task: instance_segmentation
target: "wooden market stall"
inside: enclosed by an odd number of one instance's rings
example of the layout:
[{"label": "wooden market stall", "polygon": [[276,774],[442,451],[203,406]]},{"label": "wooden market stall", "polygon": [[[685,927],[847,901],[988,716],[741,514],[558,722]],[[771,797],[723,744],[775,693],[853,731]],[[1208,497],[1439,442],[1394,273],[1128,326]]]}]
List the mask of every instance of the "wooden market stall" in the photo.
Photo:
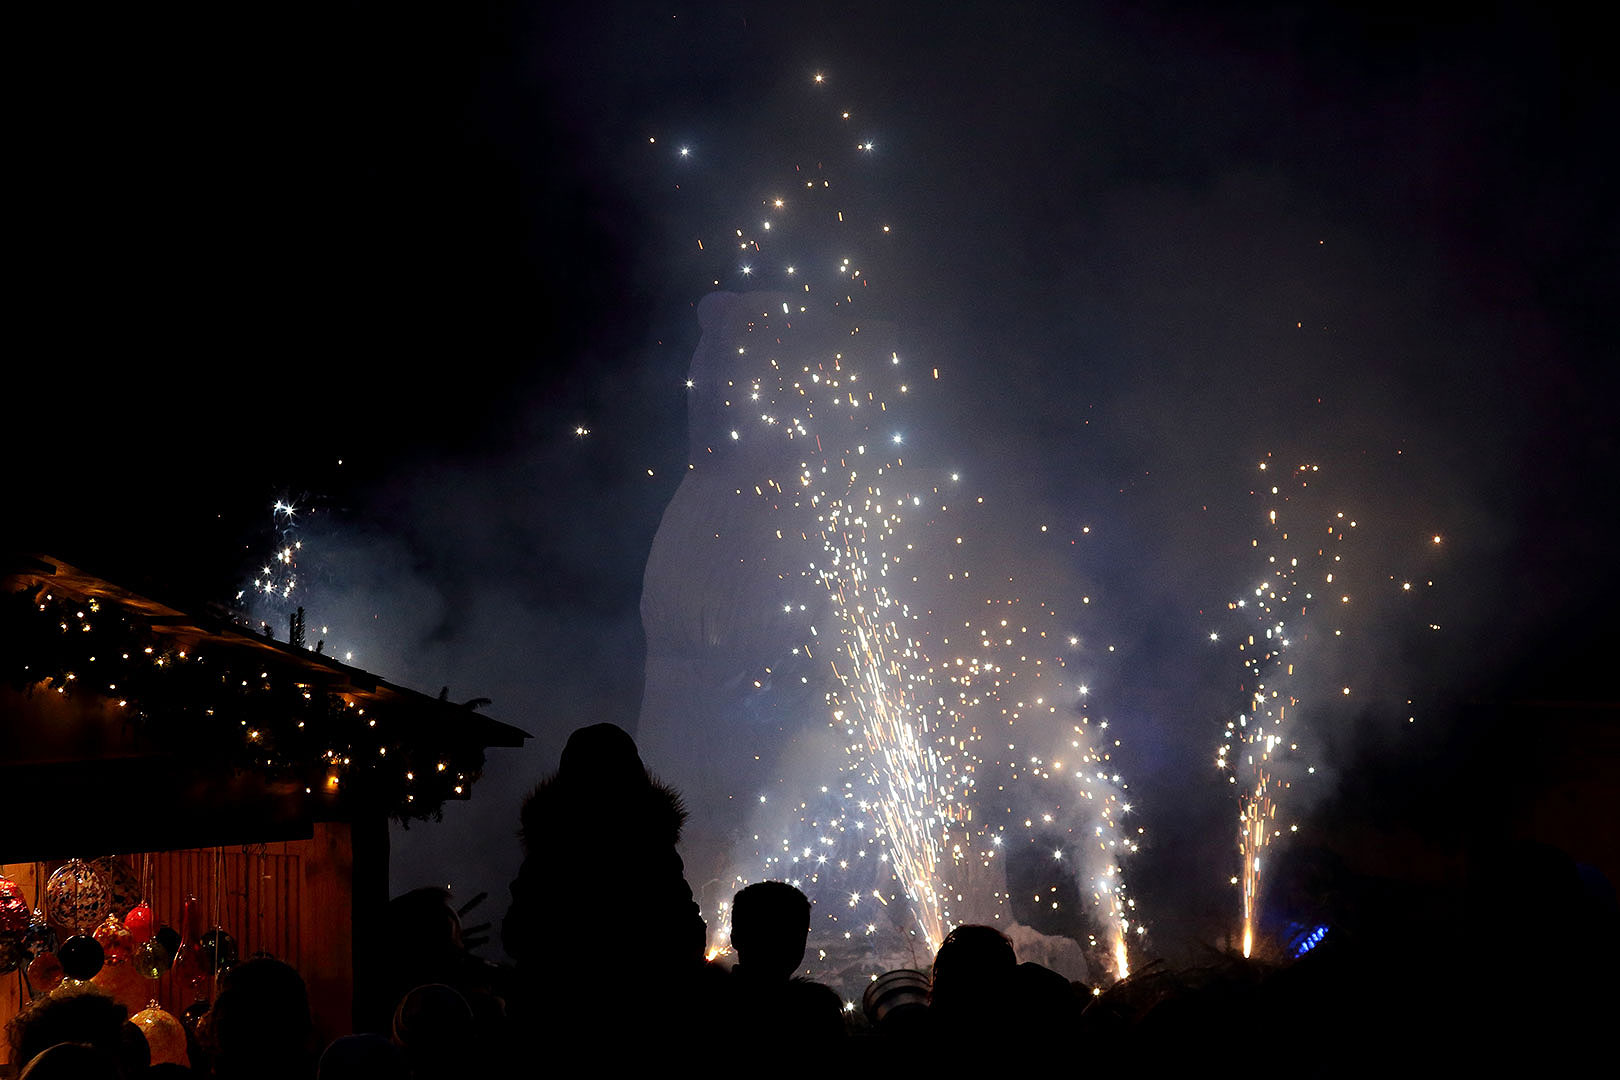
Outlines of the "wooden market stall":
[{"label": "wooden market stall", "polygon": [[[8,812],[0,826],[0,873],[14,881],[29,904],[40,906],[49,876],[71,857],[92,860],[120,904],[133,892],[146,895],[158,921],[178,928],[183,897],[199,897],[208,923],[230,933],[242,957],[265,952],[291,964],[305,979],[323,1039],[348,1032],[378,963],[388,876],[388,820],[435,818],[446,801],[469,798],[489,747],[520,747],[528,734],[463,706],[411,691],[297,644],[254,634],[222,614],[178,610],[47,556],[9,554],[0,566],[0,634],[5,674],[0,681],[0,786]],[[0,976],[0,1024],[26,1004],[29,988],[20,970]],[[171,1012],[184,1008],[183,996],[166,975],[151,987]]]}]

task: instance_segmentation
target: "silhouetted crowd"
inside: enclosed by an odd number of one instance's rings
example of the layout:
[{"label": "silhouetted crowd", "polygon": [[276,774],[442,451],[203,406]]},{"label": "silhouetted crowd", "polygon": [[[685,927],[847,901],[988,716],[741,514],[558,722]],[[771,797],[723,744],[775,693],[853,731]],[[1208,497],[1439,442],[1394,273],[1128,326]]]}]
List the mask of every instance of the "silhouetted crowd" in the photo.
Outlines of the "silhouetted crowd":
[{"label": "silhouetted crowd", "polygon": [[13,1058],[28,1080],[212,1076],[225,1080],[413,1080],[761,1068],[790,1074],[921,1066],[943,1075],[1044,1070],[1336,1075],[1501,1069],[1514,1062],[1597,1068],[1614,1012],[1616,940],[1613,907],[1590,912],[1552,864],[1535,867],[1537,892],[1501,897],[1499,908],[1459,912],[1459,928],[1435,928],[1431,941],[1394,911],[1369,934],[1335,933],[1289,964],[1252,963],[1213,952],[1206,964],[1178,971],[1152,966],[1102,992],[1017,957],[1011,939],[993,926],[960,925],[940,945],[929,971],[898,969],[874,979],[856,1009],[827,986],[800,977],[811,924],[811,901],[790,883],[767,881],[739,890],[732,903],[732,968],[705,960],[706,928],[676,852],[685,813],[678,795],[648,774],[628,733],[604,723],[571,736],[555,773],[529,795],[520,813],[524,856],[500,935],[513,966],[491,964],[471,954],[447,890],[421,889],[393,899],[388,910],[389,961],[376,984],[392,1012],[387,1022],[316,1048],[304,981],[288,964],[259,956],[223,972],[213,1006],[185,1036],[184,1053],[157,1050],[156,1037],[130,1022],[123,1006],[89,987],[51,993],[8,1026]]}]

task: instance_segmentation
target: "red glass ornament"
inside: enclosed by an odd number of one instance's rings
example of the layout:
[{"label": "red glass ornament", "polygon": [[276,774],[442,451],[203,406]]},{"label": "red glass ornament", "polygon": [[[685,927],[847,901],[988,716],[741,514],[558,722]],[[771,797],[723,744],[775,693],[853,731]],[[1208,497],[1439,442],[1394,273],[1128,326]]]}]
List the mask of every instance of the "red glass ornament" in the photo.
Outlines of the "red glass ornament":
[{"label": "red glass ornament", "polygon": [[132,936],[116,914],[110,914],[94,932],[94,940],[103,947],[106,965],[120,965],[128,961],[133,955],[134,945]]},{"label": "red glass ornament", "polygon": [[194,1000],[201,1001],[207,994],[208,969],[202,955],[203,915],[201,901],[195,896],[187,896],[183,902],[181,941],[175,955],[172,971],[174,984],[182,989],[182,993],[188,992]]},{"label": "red glass ornament", "polygon": [[64,977],[62,966],[55,953],[47,951],[39,954],[29,964],[26,971],[28,982],[35,998],[56,988]]},{"label": "red glass ornament", "polygon": [[21,932],[26,931],[30,921],[30,909],[20,885],[8,877],[0,874],[0,933]]},{"label": "red glass ornament", "polygon": [[133,944],[138,945],[150,939],[155,929],[155,922],[153,910],[146,901],[142,900],[130,910],[124,920],[124,926],[131,933]]}]

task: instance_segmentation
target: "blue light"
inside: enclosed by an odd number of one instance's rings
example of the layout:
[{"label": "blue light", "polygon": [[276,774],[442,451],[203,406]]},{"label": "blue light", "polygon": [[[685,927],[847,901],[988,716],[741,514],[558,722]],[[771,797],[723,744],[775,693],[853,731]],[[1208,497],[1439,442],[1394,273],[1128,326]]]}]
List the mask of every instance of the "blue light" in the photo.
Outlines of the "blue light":
[{"label": "blue light", "polygon": [[1321,925],[1316,927],[1301,938],[1296,938],[1292,956],[1297,959],[1318,945],[1325,938],[1329,931],[1329,926]]}]

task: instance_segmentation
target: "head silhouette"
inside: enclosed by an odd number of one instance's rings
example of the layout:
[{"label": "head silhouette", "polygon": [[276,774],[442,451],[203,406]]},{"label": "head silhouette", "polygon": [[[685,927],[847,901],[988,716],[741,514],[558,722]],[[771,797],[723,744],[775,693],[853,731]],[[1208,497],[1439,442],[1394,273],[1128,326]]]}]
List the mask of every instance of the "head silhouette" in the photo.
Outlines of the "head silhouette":
[{"label": "head silhouette", "polygon": [[737,952],[739,969],[749,976],[786,982],[803,961],[810,923],[811,903],[803,892],[786,882],[768,881],[751,885],[738,892],[733,900],[731,942]]},{"label": "head silhouette", "polygon": [[646,783],[646,771],[632,737],[622,729],[610,723],[602,723],[577,729],[570,736],[559,759],[558,777],[570,783],[589,784],[603,784],[613,787],[640,785]]},{"label": "head silhouette", "polygon": [[950,932],[940,946],[933,965],[930,1004],[935,1010],[973,1012],[998,1009],[1004,1003],[1018,965],[1012,941],[998,929],[984,925],[963,925]]}]

